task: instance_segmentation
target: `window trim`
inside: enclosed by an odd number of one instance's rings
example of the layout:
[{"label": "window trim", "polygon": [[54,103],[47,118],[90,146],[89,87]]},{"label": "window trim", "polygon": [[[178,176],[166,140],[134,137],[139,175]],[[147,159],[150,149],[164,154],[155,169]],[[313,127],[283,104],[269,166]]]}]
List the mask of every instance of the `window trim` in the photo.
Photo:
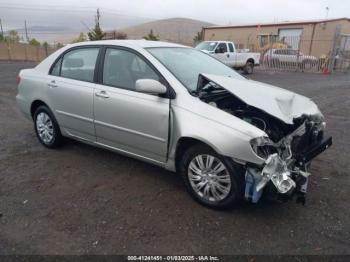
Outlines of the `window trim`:
[{"label": "window trim", "polygon": [[[66,50],[58,56],[52,64],[49,71],[49,75],[55,76],[56,77],[60,77],[66,79],[74,80],[83,82],[92,83],[96,83],[97,74],[99,62],[101,51],[102,49],[100,45],[84,45],[82,46],[77,46],[70,48]],[[90,49],[92,48],[96,48],[98,49],[98,53],[96,59],[94,71],[93,80],[91,81],[82,80],[68,77],[64,76],[61,76],[61,73],[64,56],[69,52],[81,49]],[[53,69],[57,62],[59,62],[60,59],[62,59],[60,65],[59,71],[59,75],[57,76],[52,74]]]},{"label": "window trim", "polygon": [[[104,45],[103,47],[102,45],[100,52],[100,56],[98,57],[99,61],[97,74],[96,81],[95,83],[100,85],[107,86],[120,89],[139,93],[139,92],[119,86],[110,85],[103,83],[103,77],[104,63],[107,49],[111,49],[122,50],[133,53],[141,59],[158,75],[160,83],[161,83],[166,86],[167,90],[168,91],[164,94],[158,96],[169,99],[173,99],[177,96],[174,90],[170,85],[168,81],[163,76],[155,66],[143,55],[137,51],[131,48],[123,46],[111,45]],[[150,95],[154,96],[155,95],[149,94]]]}]

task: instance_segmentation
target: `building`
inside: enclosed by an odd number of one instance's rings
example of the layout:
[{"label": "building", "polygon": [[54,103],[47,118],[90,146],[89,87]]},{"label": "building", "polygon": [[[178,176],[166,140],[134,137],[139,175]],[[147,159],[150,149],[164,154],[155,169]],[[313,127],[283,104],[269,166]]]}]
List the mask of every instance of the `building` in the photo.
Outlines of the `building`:
[{"label": "building", "polygon": [[246,48],[255,51],[263,52],[270,47],[280,46],[299,50],[305,54],[312,55],[319,57],[323,55],[328,56],[332,50],[335,44],[336,35],[343,34],[350,34],[350,18],[340,18],[334,19],[307,21],[289,22],[262,24],[245,25],[223,26],[212,26],[203,28],[204,40],[221,40],[232,41],[236,43],[238,49]]}]

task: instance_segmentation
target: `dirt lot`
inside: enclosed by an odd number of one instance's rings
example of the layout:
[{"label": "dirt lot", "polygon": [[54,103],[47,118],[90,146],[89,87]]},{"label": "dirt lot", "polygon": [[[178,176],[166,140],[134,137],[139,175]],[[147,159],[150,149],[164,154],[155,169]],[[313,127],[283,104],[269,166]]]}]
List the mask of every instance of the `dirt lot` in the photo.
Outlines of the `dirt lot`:
[{"label": "dirt lot", "polygon": [[145,163],[76,142],[67,140],[60,150],[48,150],[41,146],[34,135],[32,123],[20,115],[15,103],[15,76],[20,69],[33,66],[25,63],[2,63],[0,65],[0,219],[0,254],[284,254],[350,254],[350,178],[350,134],[350,75],[339,75],[327,76],[312,74],[255,72],[252,78],[284,87],[310,97],[316,101],[325,115],[329,132],[333,137],[333,146],[313,162],[311,182],[306,207],[291,202],[279,204],[265,202],[257,205],[246,204],[229,211],[214,211],[203,207],[193,201],[185,191],[180,178],[171,173]]}]

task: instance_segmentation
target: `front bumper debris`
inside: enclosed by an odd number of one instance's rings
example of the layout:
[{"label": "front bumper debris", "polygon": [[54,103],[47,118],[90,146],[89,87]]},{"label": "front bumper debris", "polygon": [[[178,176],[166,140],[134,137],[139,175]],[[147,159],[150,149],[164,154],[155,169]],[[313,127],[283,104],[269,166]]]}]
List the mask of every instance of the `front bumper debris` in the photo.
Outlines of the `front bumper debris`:
[{"label": "front bumper debris", "polygon": [[246,200],[256,203],[258,202],[262,195],[265,187],[267,188],[266,193],[272,195],[274,199],[282,200],[285,201],[295,196],[298,203],[305,204],[305,196],[307,191],[308,179],[310,174],[307,170],[307,166],[311,160],[324,151],[332,145],[332,137],[327,137],[313,144],[305,149],[304,151],[297,154],[291,159],[284,160],[276,153],[269,156],[266,160],[264,166],[259,168],[255,167],[248,167],[245,176],[246,183],[245,192],[245,196]]}]

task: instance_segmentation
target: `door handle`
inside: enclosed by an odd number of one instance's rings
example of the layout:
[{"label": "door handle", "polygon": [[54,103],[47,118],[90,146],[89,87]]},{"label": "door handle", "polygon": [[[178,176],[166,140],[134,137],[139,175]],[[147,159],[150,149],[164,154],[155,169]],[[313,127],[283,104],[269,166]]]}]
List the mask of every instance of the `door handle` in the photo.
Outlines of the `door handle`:
[{"label": "door handle", "polygon": [[51,88],[55,88],[58,87],[58,86],[55,81],[56,80],[52,80],[52,82],[51,80],[49,84],[48,82],[48,86]]},{"label": "door handle", "polygon": [[231,55],[227,54],[227,58],[231,57],[229,56]]},{"label": "door handle", "polygon": [[109,98],[109,96],[106,91],[102,90],[102,91],[97,92],[96,91],[95,96],[103,98]]}]

